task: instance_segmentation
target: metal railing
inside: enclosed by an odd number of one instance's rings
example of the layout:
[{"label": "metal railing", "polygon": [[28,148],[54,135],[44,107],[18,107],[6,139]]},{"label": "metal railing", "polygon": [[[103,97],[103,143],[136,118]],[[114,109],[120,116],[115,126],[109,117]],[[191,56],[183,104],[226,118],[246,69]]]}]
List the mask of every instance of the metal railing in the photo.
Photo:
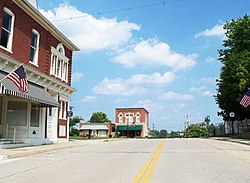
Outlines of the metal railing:
[{"label": "metal railing", "polygon": [[6,140],[8,138],[8,134],[9,128],[10,127],[14,129],[13,140],[14,144],[15,142],[16,136],[16,132],[17,128],[12,125],[8,123],[7,122],[6,131]]}]

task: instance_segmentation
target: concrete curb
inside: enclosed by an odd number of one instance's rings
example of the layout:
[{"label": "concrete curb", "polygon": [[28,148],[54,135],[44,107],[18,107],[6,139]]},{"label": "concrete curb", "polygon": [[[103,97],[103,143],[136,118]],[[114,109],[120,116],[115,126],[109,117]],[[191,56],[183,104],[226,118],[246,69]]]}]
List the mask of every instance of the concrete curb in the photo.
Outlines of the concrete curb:
[{"label": "concrete curb", "polygon": [[[87,144],[88,141],[79,141],[75,140],[73,141],[58,143],[50,144],[38,146],[31,146],[19,148],[7,149],[0,149],[0,160],[18,158],[33,155],[43,153],[55,151],[65,149],[73,148],[81,146],[85,144]],[[112,142],[118,140],[116,139],[103,139],[105,140],[100,140],[100,142]]]},{"label": "concrete curb", "polygon": [[245,141],[241,139],[234,139],[220,138],[215,138],[215,140],[225,141],[229,142],[242,144],[245,145],[250,145],[250,141]]}]

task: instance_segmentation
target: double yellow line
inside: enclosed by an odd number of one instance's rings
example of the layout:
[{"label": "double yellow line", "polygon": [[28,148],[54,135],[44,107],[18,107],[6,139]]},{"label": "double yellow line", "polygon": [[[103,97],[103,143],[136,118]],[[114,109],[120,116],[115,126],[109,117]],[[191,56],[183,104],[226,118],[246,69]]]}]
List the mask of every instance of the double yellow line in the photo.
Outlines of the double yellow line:
[{"label": "double yellow line", "polygon": [[154,152],[150,157],[147,162],[146,162],[141,170],[137,175],[134,180],[133,183],[147,183],[149,182],[152,175],[157,162],[160,156],[162,150],[166,142],[166,140],[163,140],[159,145]]}]

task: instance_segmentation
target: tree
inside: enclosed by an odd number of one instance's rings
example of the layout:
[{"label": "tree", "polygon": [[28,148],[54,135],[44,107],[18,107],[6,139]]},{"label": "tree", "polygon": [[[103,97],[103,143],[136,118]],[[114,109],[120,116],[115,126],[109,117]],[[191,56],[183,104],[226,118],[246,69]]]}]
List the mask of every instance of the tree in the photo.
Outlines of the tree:
[{"label": "tree", "polygon": [[80,121],[84,119],[80,116],[76,116],[72,118],[70,118],[69,125],[70,129],[71,128],[77,124],[77,123],[82,122]]},{"label": "tree", "polygon": [[94,112],[91,117],[89,121],[91,123],[105,123],[110,122],[112,121],[108,119],[106,114],[102,112]]},{"label": "tree", "polygon": [[161,130],[160,130],[159,134],[159,138],[166,138],[167,136],[167,130],[163,129]]},{"label": "tree", "polygon": [[217,81],[217,94],[215,97],[217,103],[222,111],[219,114],[223,116],[224,120],[229,120],[229,113],[234,111],[237,121],[246,118],[250,118],[249,108],[248,110],[240,106],[240,101],[248,87],[250,87],[250,19],[248,15],[246,15],[242,18],[234,19],[228,22],[223,26],[226,31],[226,35],[227,39],[223,41],[223,45],[224,49],[219,50],[219,59],[223,65],[221,69],[220,77]]},{"label": "tree", "polygon": [[75,135],[73,134],[78,135],[79,131],[78,129],[74,129],[73,126],[74,126],[80,122],[82,122],[80,121],[84,119],[80,116],[76,116],[72,118],[70,118],[69,124],[70,132],[70,136]]},{"label": "tree", "polygon": [[202,124],[192,124],[186,129],[186,133],[185,136],[188,137],[208,137],[209,135],[209,133],[207,127],[206,128],[205,123],[200,123]]}]

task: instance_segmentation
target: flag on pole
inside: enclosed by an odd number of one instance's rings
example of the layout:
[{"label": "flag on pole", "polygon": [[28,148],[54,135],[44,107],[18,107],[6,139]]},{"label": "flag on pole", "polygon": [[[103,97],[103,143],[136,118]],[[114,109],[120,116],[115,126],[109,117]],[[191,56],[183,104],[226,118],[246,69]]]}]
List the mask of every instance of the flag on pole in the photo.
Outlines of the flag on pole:
[{"label": "flag on pole", "polygon": [[25,73],[23,65],[20,66],[15,70],[8,74],[6,77],[10,80],[18,87],[20,92],[25,93],[29,92],[28,91],[28,82],[26,77],[26,73]]},{"label": "flag on pole", "polygon": [[250,90],[248,90],[243,97],[240,103],[242,106],[247,107],[250,103]]}]

